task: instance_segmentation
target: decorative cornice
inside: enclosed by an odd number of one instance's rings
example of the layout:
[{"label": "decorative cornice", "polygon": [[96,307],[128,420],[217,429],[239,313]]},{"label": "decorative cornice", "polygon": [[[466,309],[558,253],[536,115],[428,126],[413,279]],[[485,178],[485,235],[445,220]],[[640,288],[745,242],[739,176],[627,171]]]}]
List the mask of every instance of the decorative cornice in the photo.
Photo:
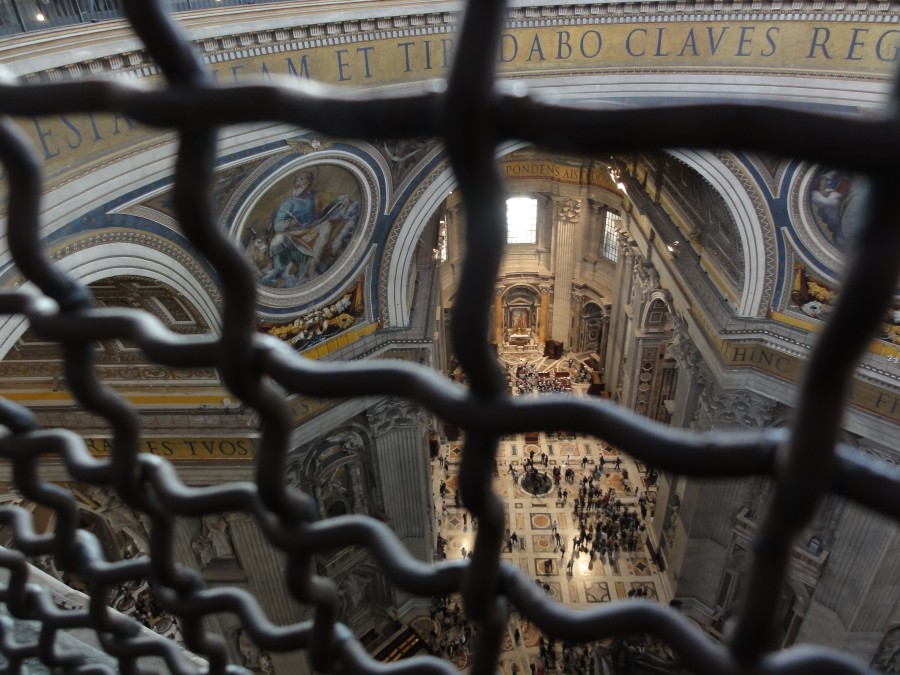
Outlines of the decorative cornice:
[{"label": "decorative cornice", "polygon": [[[852,11],[824,11],[821,0],[789,0],[764,3],[747,0],[681,0],[677,3],[661,0],[657,2],[633,2],[573,5],[542,5],[509,8],[507,24],[510,29],[562,25],[595,25],[629,23],[673,23],[689,21],[808,21],[893,23],[900,15],[896,4],[877,0],[860,0],[852,3]],[[208,63],[224,62],[237,58],[359,42],[391,37],[437,34],[455,31],[460,12],[442,11],[337,21],[316,21],[303,25],[268,29],[202,38],[195,42],[199,52]],[[86,76],[98,76],[104,73],[129,74],[146,77],[159,74],[159,69],[145,50],[139,49],[77,62],[24,75],[26,81],[53,81]],[[224,28],[233,19],[236,28],[241,26],[240,15],[220,12]],[[389,2],[382,11],[390,11]],[[332,9],[323,7],[323,15]]]}]

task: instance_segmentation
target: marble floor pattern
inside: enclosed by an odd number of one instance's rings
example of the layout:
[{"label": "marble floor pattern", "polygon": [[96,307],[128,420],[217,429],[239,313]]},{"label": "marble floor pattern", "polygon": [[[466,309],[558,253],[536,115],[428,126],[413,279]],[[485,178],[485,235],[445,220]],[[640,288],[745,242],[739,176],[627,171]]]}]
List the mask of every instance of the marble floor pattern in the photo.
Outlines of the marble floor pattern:
[{"label": "marble floor pattern", "polygon": [[[508,437],[500,443],[497,462],[499,475],[494,479],[494,490],[506,502],[507,526],[518,535],[521,544],[510,552],[504,546],[502,558],[518,567],[531,578],[540,581],[549,597],[572,607],[587,607],[616,600],[627,600],[629,590],[643,589],[646,597],[667,603],[669,598],[663,597],[658,570],[646,549],[645,536],[642,532],[636,552],[619,552],[617,559],[596,559],[591,566],[588,554],[581,553],[574,561],[572,576],[566,575],[566,566],[571,556],[573,539],[578,534],[577,521],[573,513],[573,497],[578,495],[578,482],[586,473],[595,471],[602,453],[606,461],[599,483],[605,491],[612,486],[623,504],[640,514],[635,489],[643,493],[647,490],[645,466],[594,438],[540,433],[530,434],[527,442],[524,434]],[[437,459],[432,461],[432,478],[435,510],[444,514],[437,530],[446,541],[447,560],[460,559],[463,549],[471,551],[475,541],[475,531],[470,517],[463,518],[464,510],[455,506],[458,470],[464,442],[442,443],[440,454],[448,460],[446,471]],[[538,458],[545,451],[549,457],[548,475],[556,465],[565,473],[566,461],[576,472],[575,482],[569,484],[563,479],[561,485],[569,491],[568,503],[558,503],[556,489],[539,498],[521,489],[521,469],[516,482],[508,471],[510,461],[520,470],[522,460],[532,449]],[[516,663],[520,674],[530,674],[529,663],[538,663],[538,637],[536,629],[514,614],[508,628],[509,639],[504,641],[500,664],[502,673],[512,673],[512,664]],[[557,520],[566,551],[561,555],[552,532],[552,521]],[[623,470],[627,469],[633,488],[626,494],[622,480]],[[574,385],[572,395],[585,395],[586,386]],[[447,486],[446,496],[442,499],[439,489],[442,480]],[[512,638],[516,626],[521,630],[519,644]],[[619,469],[613,468],[616,458],[622,459]],[[584,470],[581,463],[585,456],[588,460]]]}]

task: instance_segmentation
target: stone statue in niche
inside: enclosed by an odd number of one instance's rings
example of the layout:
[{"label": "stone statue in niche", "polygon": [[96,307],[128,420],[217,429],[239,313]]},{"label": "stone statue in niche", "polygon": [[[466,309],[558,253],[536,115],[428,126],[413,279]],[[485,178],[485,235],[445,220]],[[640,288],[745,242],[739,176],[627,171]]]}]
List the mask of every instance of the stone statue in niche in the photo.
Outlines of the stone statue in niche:
[{"label": "stone statue in niche", "polygon": [[341,615],[346,621],[358,616],[364,609],[379,616],[386,614],[390,601],[382,591],[383,586],[379,572],[368,564],[356,567],[342,579],[338,583],[338,593],[340,601]]},{"label": "stone statue in niche", "polygon": [[885,673],[900,673],[900,626],[895,626],[887,631],[870,665],[877,671]]},{"label": "stone statue in niche", "polygon": [[660,276],[651,263],[645,261],[643,264],[636,267],[638,273],[638,277],[641,288],[641,302],[642,306],[647,302],[650,296],[656,289],[660,288]]},{"label": "stone statue in niche", "polygon": [[348,464],[341,464],[341,465],[320,475],[318,485],[322,503],[327,512],[331,509],[334,504],[339,502],[351,507],[353,503],[352,485],[347,470]]},{"label": "stone statue in niche", "polygon": [[43,555],[36,558],[32,561],[33,565],[45,573],[61,581],[64,577],[56,567],[52,556],[48,555]]},{"label": "stone statue in niche", "polygon": [[354,572],[344,578],[338,589],[339,595],[341,600],[342,612],[343,616],[348,616],[352,613],[356,613],[361,607],[365,595],[364,582],[358,573]]},{"label": "stone statue in niche", "polygon": [[119,552],[123,557],[131,557],[140,553],[148,553],[150,548],[146,529],[139,514],[124,504],[108,489],[97,487],[91,487],[88,491],[88,496],[96,505],[92,512],[103,518],[116,541]]},{"label": "stone statue in niche", "polygon": [[235,563],[235,553],[227,529],[227,522],[223,514],[211,514],[203,517],[201,536],[192,542],[192,547],[204,567],[214,563]]},{"label": "stone statue in niche", "polygon": [[241,655],[242,665],[247,668],[257,672],[268,673],[272,673],[274,669],[269,655],[258,647],[253,641],[245,630],[241,629],[238,633],[238,648]]}]

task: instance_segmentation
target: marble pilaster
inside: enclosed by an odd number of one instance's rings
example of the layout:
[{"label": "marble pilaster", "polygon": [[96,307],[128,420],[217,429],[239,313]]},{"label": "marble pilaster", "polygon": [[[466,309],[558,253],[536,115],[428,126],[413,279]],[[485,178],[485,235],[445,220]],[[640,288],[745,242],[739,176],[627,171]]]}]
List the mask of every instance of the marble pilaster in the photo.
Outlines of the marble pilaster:
[{"label": "marble pilaster", "polygon": [[704,361],[690,334],[685,319],[675,314],[675,334],[672,342],[668,348],[668,354],[675,359],[678,369],[678,382],[675,394],[675,402],[671,421],[672,425],[681,428],[687,427],[697,407],[699,397],[707,384],[713,381]]},{"label": "marble pilaster", "polygon": [[550,301],[550,287],[546,285],[540,285],[540,292],[539,325],[539,340],[542,345],[548,338],[549,313]]},{"label": "marble pilaster", "polygon": [[432,542],[431,524],[433,506],[430,491],[429,451],[425,431],[425,424],[419,409],[414,404],[399,400],[388,400],[377,405],[368,411],[369,422],[374,437],[377,465],[385,509],[390,525],[398,537],[417,559],[427,561],[431,560]]},{"label": "marble pilaster", "polygon": [[570,336],[573,336],[569,344],[570,348],[574,348],[578,340],[577,336],[580,328],[581,314],[584,304],[585,296],[580,293],[572,294],[572,300],[570,308]]},{"label": "marble pilaster", "polygon": [[572,312],[571,284],[574,277],[576,255],[575,250],[577,225],[581,217],[581,200],[566,198],[555,201],[556,231],[556,244],[554,252],[555,287],[553,314],[551,330],[551,337],[563,343],[566,348],[570,347],[570,328]]},{"label": "marble pilaster", "polygon": [[606,355],[607,355],[609,334],[610,320],[609,312],[605,311],[601,319],[600,330],[600,335],[598,339],[598,353],[600,366],[605,369]]},{"label": "marble pilaster", "polygon": [[[230,515],[228,519],[229,530],[236,553],[244,568],[254,572],[247,575],[247,589],[260,600],[270,621],[278,625],[288,625],[297,621],[302,617],[299,603],[295,602],[285,590],[285,570],[282,556],[276,553],[254,520],[246,516]],[[272,651],[268,654],[271,660],[275,673],[295,673],[302,675],[311,672],[305,657],[296,653]]]},{"label": "marble pilaster", "polygon": [[502,342],[504,338],[503,331],[503,312],[502,297],[505,290],[503,289],[496,289],[494,299],[494,314],[493,337],[493,341],[498,344]]}]

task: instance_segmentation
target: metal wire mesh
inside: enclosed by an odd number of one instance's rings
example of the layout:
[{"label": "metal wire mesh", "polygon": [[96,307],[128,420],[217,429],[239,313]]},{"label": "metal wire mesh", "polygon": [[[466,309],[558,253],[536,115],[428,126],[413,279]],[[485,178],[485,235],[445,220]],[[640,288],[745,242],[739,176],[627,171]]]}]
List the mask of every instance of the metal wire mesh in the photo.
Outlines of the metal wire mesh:
[{"label": "metal wire mesh", "polygon": [[[863,673],[867,667],[832,649],[797,648],[767,654],[765,648],[793,542],[828,493],[837,493],[895,519],[900,518],[900,472],[868,460],[837,444],[844,399],[859,357],[891,301],[900,269],[900,200],[896,160],[900,153],[900,118],[893,107],[881,119],[840,119],[776,107],[723,104],[626,111],[577,110],[499,93],[493,68],[506,7],[501,0],[469,3],[446,91],[365,99],[311,86],[211,84],[202,63],[156,1],[123,1],[128,19],[164,73],[168,86],[148,92],[122,82],[88,81],[32,85],[3,82],[0,110],[5,116],[117,111],[146,124],[177,131],[180,143],[174,182],[174,205],[184,234],[220,273],[225,297],[221,337],[177,337],[154,318],[136,311],[94,309],[87,289],[49,263],[38,240],[41,180],[37,155],[8,117],[0,121],[0,155],[9,176],[8,239],[13,259],[43,294],[0,293],[0,312],[26,316],[36,334],[63,345],[67,378],[78,403],[107,420],[114,432],[111,459],[93,459],[78,436],[64,430],[41,430],[28,410],[9,402],[0,402],[0,420],[9,433],[0,440],[0,453],[11,465],[21,495],[54,509],[57,525],[51,535],[36,535],[26,514],[13,508],[0,512],[18,550],[0,550],[0,565],[12,574],[0,597],[16,618],[41,621],[42,631],[34,645],[14,642],[0,621],[0,649],[14,671],[30,656],[61,672],[110,672],[58,647],[57,632],[71,627],[92,627],[121,672],[141,672],[140,656],[162,656],[173,673],[195,672],[175,644],[142,638],[133,622],[106,608],[107,591],[132,578],[151,579],[161,608],[178,615],[187,647],[208,660],[210,673],[230,672],[223,640],[203,630],[203,618],[213,612],[235,612],[255,644],[268,651],[305,650],[316,670],[364,672],[454,672],[449,663],[427,656],[385,667],[371,659],[348,629],[336,621],[339,594],[331,581],[313,573],[313,555],[341,546],[363,547],[377,560],[388,580],[409,594],[432,597],[460,591],[467,614],[479,624],[472,673],[494,673],[510,607],[548,634],[574,643],[643,632],[667,643],[689,668],[701,673]],[[792,427],[749,434],[693,433],[658,426],[601,399],[511,399],[487,341],[489,306],[505,242],[504,187],[493,156],[498,142],[519,139],[549,150],[594,155],[678,147],[727,147],[809,159],[867,174],[872,182],[865,225],[847,259],[845,287],[813,353]],[[217,226],[209,198],[214,166],[216,127],[251,121],[286,122],[345,138],[439,137],[445,143],[466,209],[468,251],[453,324],[452,344],[470,385],[452,384],[435,372],[412,364],[324,363],[302,360],[282,344],[253,331],[256,291],[252,269]],[[559,428],[596,436],[663,470],[699,477],[771,476],[776,487],[755,544],[750,591],[727,645],[715,643],[677,611],[649,602],[631,601],[583,611],[567,608],[546,598],[522,572],[500,560],[505,507],[490,487],[499,437],[511,433]],[[396,396],[412,400],[467,432],[459,479],[463,504],[480,522],[472,559],[429,566],[412,558],[385,524],[358,515],[319,520],[313,498],[284,486],[292,418],[279,389],[317,396]],[[155,363],[184,368],[215,366],[234,395],[258,413],[262,428],[255,482],[197,488],[184,486],[166,460],[138,452],[140,430],[135,410],[99,380],[92,365],[92,343],[109,338],[130,339]],[[229,511],[249,513],[286,560],[285,587],[296,600],[316,607],[313,620],[283,627],[269,622],[252,596],[236,588],[206,588],[198,575],[172,563],[172,530],[176,515],[196,516]],[[93,536],[79,529],[74,495],[38,476],[41,457],[56,456],[76,481],[111,487],[121,500],[151,522],[151,557],[108,563]],[[93,599],[87,610],[60,611],[41,588],[26,584],[25,556],[48,555],[89,582]]]}]

